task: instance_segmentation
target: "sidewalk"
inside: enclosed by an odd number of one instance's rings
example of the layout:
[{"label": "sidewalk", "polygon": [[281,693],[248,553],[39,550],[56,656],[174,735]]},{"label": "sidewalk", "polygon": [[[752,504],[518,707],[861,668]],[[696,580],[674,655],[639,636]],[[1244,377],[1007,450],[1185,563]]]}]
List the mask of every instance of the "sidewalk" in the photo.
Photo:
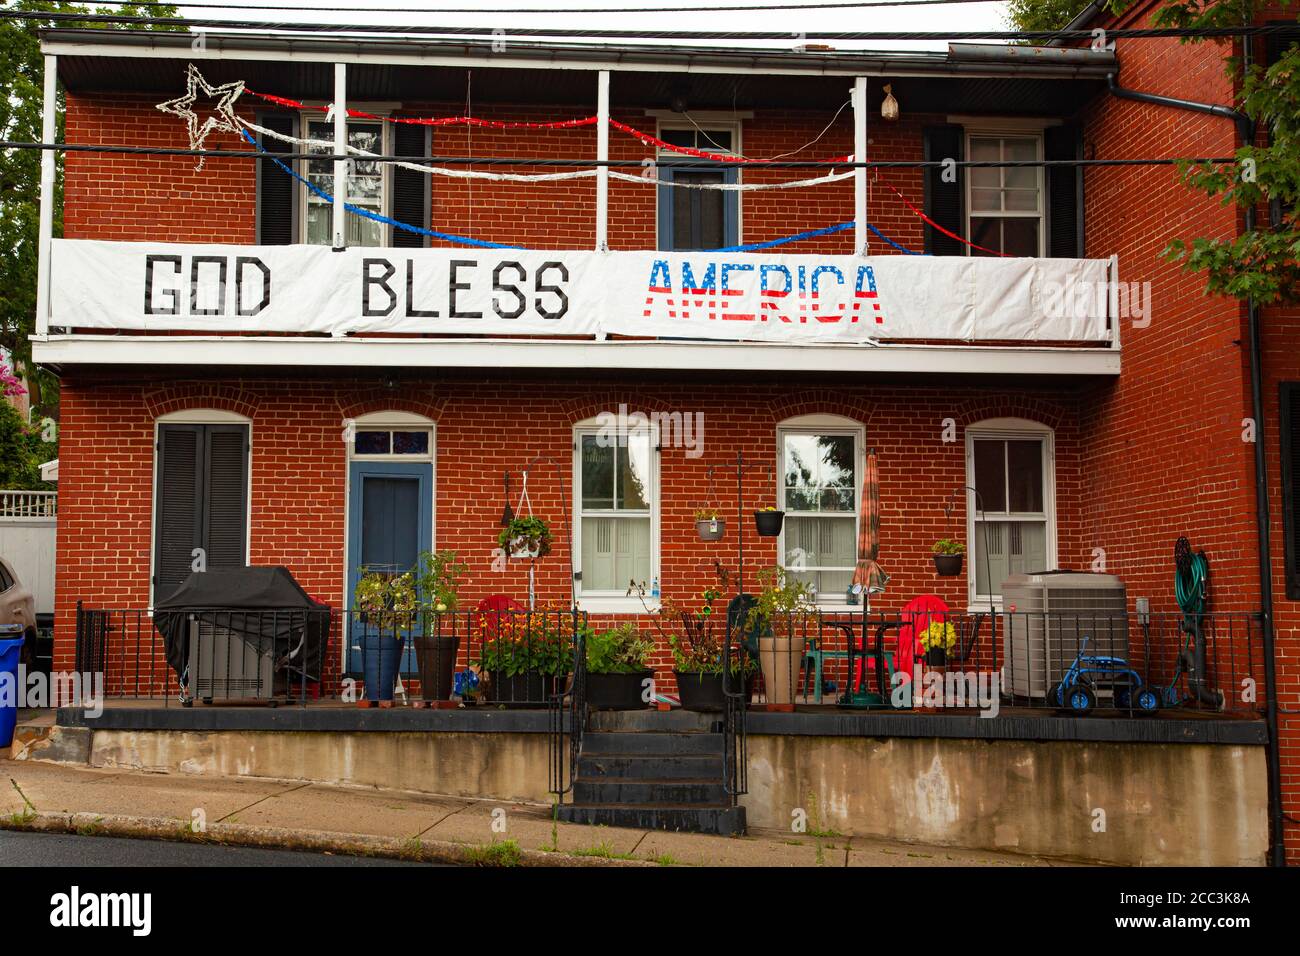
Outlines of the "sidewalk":
[{"label": "sidewalk", "polygon": [[1024,866],[1065,864],[1033,857],[873,841],[830,834],[760,833],[738,838],[552,823],[548,808],[391,791],[250,778],[168,775],[129,771],[110,771],[29,761],[0,760],[0,828],[59,831],[293,848],[482,865],[550,865],[877,866]]}]

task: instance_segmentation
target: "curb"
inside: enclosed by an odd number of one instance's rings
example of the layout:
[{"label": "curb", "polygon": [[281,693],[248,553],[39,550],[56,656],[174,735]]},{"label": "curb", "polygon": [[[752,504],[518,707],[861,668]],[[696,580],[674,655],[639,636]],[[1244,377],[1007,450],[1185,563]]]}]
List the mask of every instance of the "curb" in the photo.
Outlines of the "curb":
[{"label": "curb", "polygon": [[439,841],[426,842],[415,838],[403,839],[308,830],[221,823],[209,825],[204,832],[194,833],[184,819],[141,817],[113,814],[39,812],[0,818],[0,830],[75,834],[85,836],[107,836],[219,845],[292,850],[479,867],[659,867],[651,861],[580,856],[523,848],[506,841],[496,845],[513,847],[499,854],[500,859],[485,853],[492,846]]}]

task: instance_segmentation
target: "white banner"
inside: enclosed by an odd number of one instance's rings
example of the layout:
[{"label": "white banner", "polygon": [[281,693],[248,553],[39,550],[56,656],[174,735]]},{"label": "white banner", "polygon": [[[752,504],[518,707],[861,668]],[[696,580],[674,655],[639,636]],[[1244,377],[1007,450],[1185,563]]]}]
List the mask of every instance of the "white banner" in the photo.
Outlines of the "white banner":
[{"label": "white banner", "polygon": [[51,327],[217,332],[386,333],[589,336],[596,334],[729,340],[855,343],[889,339],[1099,342],[1106,340],[1107,260],[892,256],[868,257],[699,252],[693,253],[352,248],[341,252],[318,246],[229,246],[54,240],[52,256]]}]

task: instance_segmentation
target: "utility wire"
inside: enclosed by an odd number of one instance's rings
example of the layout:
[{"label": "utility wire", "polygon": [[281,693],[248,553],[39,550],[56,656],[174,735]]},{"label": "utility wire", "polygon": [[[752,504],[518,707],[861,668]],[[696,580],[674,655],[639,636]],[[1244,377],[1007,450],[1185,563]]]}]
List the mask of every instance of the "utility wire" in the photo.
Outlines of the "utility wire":
[{"label": "utility wire", "polygon": [[487,9],[480,7],[439,7],[435,8],[314,6],[270,4],[163,2],[159,0],[93,0],[98,5],[134,6],[147,8],[172,7],[188,9],[230,9],[283,12],[357,13],[436,14],[480,14],[485,15],[528,14],[637,14],[748,11],[778,11],[801,12],[825,10],[888,8],[921,6],[1000,3],[1004,0],[867,0],[860,2],[792,3],[646,7],[547,7],[497,8]]},{"label": "utility wire", "polygon": [[[503,36],[541,38],[744,41],[749,40],[791,40],[791,31],[665,31],[469,26],[440,26],[263,22],[232,20],[140,17],[108,14],[45,13],[7,10],[0,13],[0,19],[116,25],[175,26],[196,29],[231,29],[315,34],[348,33],[403,35],[425,35],[498,39]],[[956,32],[928,31],[811,31],[799,33],[799,41],[1002,40],[1062,40],[1093,39],[1091,30],[1017,31],[989,31]],[[1125,28],[1106,31],[1107,38],[1220,38],[1263,35],[1295,30],[1294,24],[1268,24],[1249,26],[1202,28]]]},{"label": "utility wire", "polygon": [[[611,160],[540,158],[440,156],[420,157],[385,155],[366,155],[366,162],[398,162],[454,165],[644,168],[648,163],[657,167],[697,169],[741,167],[751,169],[920,169],[953,167],[968,168],[1023,168],[1149,166],[1169,166],[1183,164],[1229,164],[1237,162],[1236,157],[1217,157],[974,161],[970,160],[872,161],[766,161],[760,168],[744,161],[685,160],[669,158],[648,158],[641,160]],[[188,156],[200,157],[330,161],[359,159],[355,154],[333,154],[318,151],[273,153],[233,149],[200,150],[177,147],[156,147],[101,144],[76,144],[0,141],[0,150],[22,149],[111,154]]]}]

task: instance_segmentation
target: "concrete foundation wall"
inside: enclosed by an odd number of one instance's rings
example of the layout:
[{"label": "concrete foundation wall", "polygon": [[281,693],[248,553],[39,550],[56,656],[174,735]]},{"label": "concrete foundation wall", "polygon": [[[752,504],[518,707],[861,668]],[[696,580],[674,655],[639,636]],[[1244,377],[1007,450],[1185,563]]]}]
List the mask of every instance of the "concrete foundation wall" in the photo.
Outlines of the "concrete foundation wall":
[{"label": "concrete foundation wall", "polygon": [[[1117,864],[1234,866],[1264,864],[1267,841],[1264,748],[1244,745],[1142,744],[755,735],[749,738],[749,793],[743,800],[751,827],[789,831],[796,811],[805,812],[808,829],[975,849],[993,849]],[[532,733],[148,731],[98,729],[88,742],[88,762],[96,767],[309,780],[482,798],[549,803],[547,735]]]}]

